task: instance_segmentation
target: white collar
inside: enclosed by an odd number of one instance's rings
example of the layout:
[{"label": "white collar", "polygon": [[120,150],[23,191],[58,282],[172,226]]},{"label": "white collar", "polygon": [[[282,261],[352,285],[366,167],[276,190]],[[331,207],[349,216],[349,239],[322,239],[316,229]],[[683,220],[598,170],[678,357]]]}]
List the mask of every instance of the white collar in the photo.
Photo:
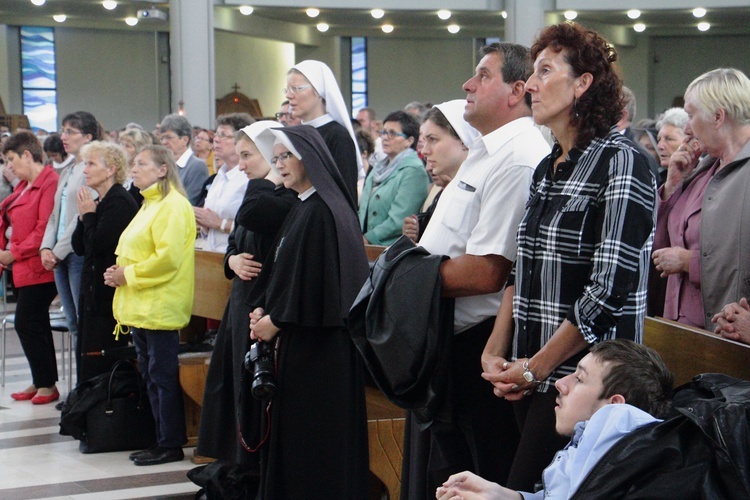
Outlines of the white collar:
[{"label": "white collar", "polygon": [[316,191],[315,187],[313,186],[303,192],[298,194],[298,198],[302,201],[304,201],[311,197]]}]

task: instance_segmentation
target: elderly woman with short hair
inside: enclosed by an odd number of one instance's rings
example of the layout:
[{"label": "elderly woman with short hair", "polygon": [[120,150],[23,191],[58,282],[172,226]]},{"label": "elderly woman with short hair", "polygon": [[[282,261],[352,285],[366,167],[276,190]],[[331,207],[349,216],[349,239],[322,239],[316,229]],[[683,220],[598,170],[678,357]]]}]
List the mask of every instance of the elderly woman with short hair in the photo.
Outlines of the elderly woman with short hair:
[{"label": "elderly woman with short hair", "polygon": [[[101,351],[127,345],[127,339],[122,335],[118,341],[112,334],[116,323],[112,311],[114,289],[104,285],[102,277],[107,268],[115,264],[115,249],[121,233],[130,222],[138,210],[138,205],[122,185],[129,169],[125,151],[119,146],[111,143],[95,141],[81,148],[81,156],[85,163],[84,173],[86,185],[77,192],[78,220],[72,239],[73,250],[84,259],[79,300],[78,339],[76,346],[76,358],[79,383],[110,370],[117,358],[101,356]],[[88,188],[93,189],[98,195],[98,203],[93,200]]]},{"label": "elderly woman with short hair", "polygon": [[666,180],[667,170],[671,156],[682,143],[685,136],[684,129],[688,121],[688,116],[684,109],[679,107],[674,107],[665,111],[656,124],[657,131],[657,150],[661,167],[660,172],[663,177],[661,184]]},{"label": "elderly woman with short hair", "polygon": [[[653,257],[657,271],[668,278],[663,317],[702,328],[710,327],[712,317],[721,311],[723,306],[750,294],[750,220],[746,216],[750,211],[750,123],[750,79],[739,70],[722,68],[705,73],[694,80],[685,92],[685,110],[689,117],[685,130],[687,137],[671,157],[667,180],[660,190],[659,210]],[[706,157],[698,161],[705,152]]]},{"label": "elderly woman with short hair", "polygon": [[154,144],[154,139],[151,134],[142,129],[134,128],[130,128],[121,133],[118,140],[126,155],[127,160],[126,179],[122,183],[125,188],[139,205],[143,200],[139,189],[133,185],[130,175],[130,170],[133,166],[134,160],[139,151],[145,147]]}]

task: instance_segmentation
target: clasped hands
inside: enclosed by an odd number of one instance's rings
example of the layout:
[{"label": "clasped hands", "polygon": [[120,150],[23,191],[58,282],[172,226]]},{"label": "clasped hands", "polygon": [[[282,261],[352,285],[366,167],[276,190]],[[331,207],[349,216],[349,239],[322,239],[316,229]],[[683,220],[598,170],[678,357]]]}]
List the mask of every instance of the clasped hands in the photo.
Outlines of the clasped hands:
[{"label": "clasped hands", "polygon": [[715,333],[732,340],[746,343],[750,343],[750,305],[746,298],[742,298],[738,303],[732,303],[725,306],[720,312],[713,316],[712,322],[717,325],[715,329]]},{"label": "clasped hands", "polygon": [[104,284],[111,287],[117,287],[128,284],[124,273],[125,268],[117,265],[113,265],[107,269],[104,273]]},{"label": "clasped hands", "polygon": [[273,339],[280,330],[273,323],[270,316],[266,314],[263,308],[257,308],[249,314],[250,322],[250,338],[256,340],[269,341]]},{"label": "clasped hands", "polygon": [[527,382],[523,375],[524,371],[523,364],[527,359],[523,358],[513,361],[509,361],[502,357],[488,354],[482,354],[482,367],[483,369],[482,378],[488,381],[494,386],[493,391],[496,396],[512,401],[517,401],[531,394],[536,386],[533,382]]}]

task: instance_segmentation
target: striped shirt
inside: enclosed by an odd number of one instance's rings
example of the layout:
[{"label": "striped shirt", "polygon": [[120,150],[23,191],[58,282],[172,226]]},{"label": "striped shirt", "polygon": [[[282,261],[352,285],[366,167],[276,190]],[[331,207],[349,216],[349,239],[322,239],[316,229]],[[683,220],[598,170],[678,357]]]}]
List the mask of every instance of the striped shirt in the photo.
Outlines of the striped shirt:
[{"label": "striped shirt", "polygon": [[[656,217],[656,182],[646,160],[630,141],[613,128],[606,137],[596,138],[583,150],[574,148],[553,174],[554,161],[563,153],[558,143],[537,168],[532,181],[530,197],[517,235],[518,254],[512,279],[515,285],[514,305],[515,331],[513,350],[514,359],[533,356],[553,335],[564,319],[572,321],[589,344],[612,338],[626,338],[642,343],[646,300],[648,266]],[[544,392],[557,380],[575,371],[577,362],[587,353],[585,351],[563,362],[537,390]]]}]

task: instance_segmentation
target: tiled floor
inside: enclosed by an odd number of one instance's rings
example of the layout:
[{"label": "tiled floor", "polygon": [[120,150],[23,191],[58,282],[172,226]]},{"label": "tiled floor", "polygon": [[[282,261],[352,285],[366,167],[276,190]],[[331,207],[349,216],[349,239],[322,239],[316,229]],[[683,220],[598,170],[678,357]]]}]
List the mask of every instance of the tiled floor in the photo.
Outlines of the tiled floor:
[{"label": "tiled floor", "polygon": [[[78,499],[193,498],[198,488],[186,478],[186,472],[195,466],[187,457],[192,456],[193,448],[185,448],[186,458],[181,462],[138,468],[128,458],[129,451],[98,454],[80,454],[77,441],[59,434],[60,411],[55,410],[54,405],[33,405],[29,402],[20,402],[10,399],[10,393],[24,389],[30,382],[30,372],[14,330],[9,329],[7,336],[6,385],[0,388],[0,499]],[[61,380],[57,385],[64,397],[67,390],[67,381]],[[59,345],[60,335],[56,333],[55,338],[60,359]]]}]

